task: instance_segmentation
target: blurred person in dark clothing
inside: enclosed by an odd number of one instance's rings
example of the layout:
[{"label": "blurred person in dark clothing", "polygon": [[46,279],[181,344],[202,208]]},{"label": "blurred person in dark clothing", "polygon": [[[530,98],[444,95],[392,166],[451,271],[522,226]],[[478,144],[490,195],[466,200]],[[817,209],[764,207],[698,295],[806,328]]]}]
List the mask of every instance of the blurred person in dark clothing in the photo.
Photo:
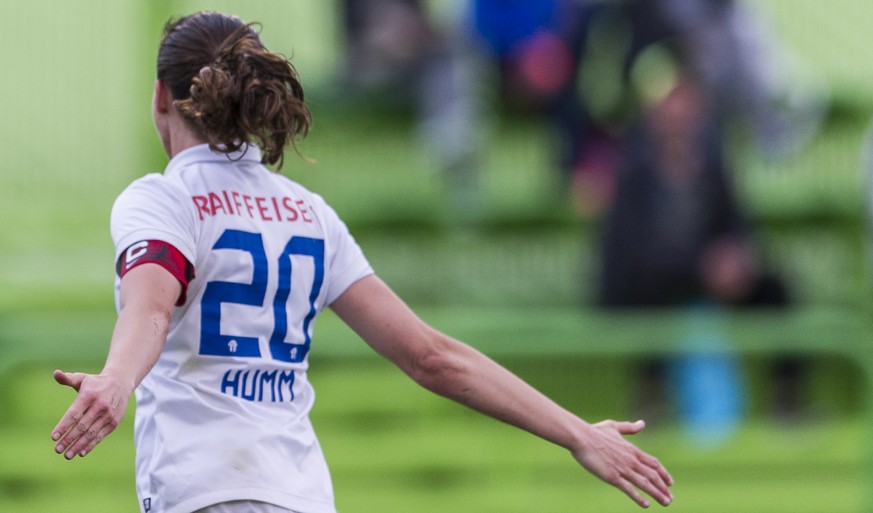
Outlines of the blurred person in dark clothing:
[{"label": "blurred person in dark clothing", "polygon": [[639,125],[631,130],[618,178],[617,193],[604,225],[602,280],[599,300],[605,306],[672,306],[686,304],[706,298],[728,305],[777,303],[783,300],[777,286],[764,276],[745,220],[732,187],[721,145],[720,134],[708,110],[705,92],[691,76],[686,74],[662,100],[645,111]]},{"label": "blurred person in dark clothing", "polygon": [[[717,321],[723,309],[750,306],[782,306],[788,301],[782,282],[765,270],[731,181],[719,131],[707,92],[693,73],[680,68],[666,95],[657,90],[658,81],[648,77],[642,82],[656,91],[641,96],[657,98],[645,102],[639,121],[631,130],[619,173],[616,195],[603,224],[601,281],[598,300],[602,306],[612,308],[677,308],[687,316],[687,332],[677,333],[683,353],[672,359],[648,359],[641,366],[635,407],[658,419],[676,413],[694,436],[708,442],[722,440],[744,415],[745,397],[741,367]],[[775,369],[790,369],[781,361]]]}]

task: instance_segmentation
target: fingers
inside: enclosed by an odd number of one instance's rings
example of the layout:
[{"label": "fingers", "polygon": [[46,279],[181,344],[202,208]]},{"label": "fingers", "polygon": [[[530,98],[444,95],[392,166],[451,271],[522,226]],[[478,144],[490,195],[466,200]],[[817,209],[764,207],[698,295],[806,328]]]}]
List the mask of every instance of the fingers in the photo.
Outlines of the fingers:
[{"label": "fingers", "polygon": [[650,466],[641,460],[639,465],[627,479],[633,484],[635,488],[647,494],[664,506],[670,505],[673,498],[669,488],[673,482],[668,473],[666,480],[659,470],[664,468],[659,465],[655,467]]},{"label": "fingers", "polygon": [[[67,411],[52,431],[52,439],[57,442],[69,431],[71,426],[79,422],[82,416],[76,405],[79,401],[77,400]],[[53,373],[53,377],[57,383],[66,386],[70,386],[78,391],[82,379],[75,380],[72,374],[64,372],[56,369]]]},{"label": "fingers", "polygon": [[98,376],[79,373],[67,373],[55,370],[54,377],[58,383],[75,388],[78,392],[77,397],[52,431],[51,437],[55,444],[54,450],[68,459],[88,454],[97,444],[117,427],[125,412],[126,400],[115,391],[116,386],[111,380]]},{"label": "fingers", "polygon": [[117,421],[113,415],[110,407],[104,403],[94,402],[82,415],[76,402],[67,412],[52,434],[52,439],[56,441],[55,450],[58,454],[63,454],[66,459],[73,459],[76,455],[84,456],[88,453],[117,426]]},{"label": "fingers", "polygon": [[644,494],[649,496],[654,499],[663,506],[667,506],[672,502],[673,498],[668,486],[665,482],[661,481],[659,474],[652,469],[645,468],[641,468],[636,471],[620,477],[612,483],[615,486],[623,492],[641,507],[648,508],[651,504]]},{"label": "fingers", "polygon": [[98,421],[91,425],[91,427],[84,431],[77,441],[73,442],[65,451],[58,451],[59,453],[63,452],[66,459],[73,459],[76,455],[83,457],[92,451],[112,430],[105,418],[102,422]]},{"label": "fingers", "polygon": [[67,459],[72,459],[75,455],[73,445],[79,441],[83,434],[88,430],[88,426],[81,421],[80,413],[71,410],[61,421],[52,433],[52,439],[57,442],[55,446],[55,452],[59,454],[64,454]]},{"label": "fingers", "polygon": [[648,508],[650,505],[649,501],[642,495],[635,484],[625,478],[621,482],[616,484],[616,486],[641,507]]},{"label": "fingers", "polygon": [[66,438],[66,436],[71,430],[72,426],[78,425],[82,417],[82,413],[77,408],[76,402],[74,403],[63,416],[52,432],[52,439],[59,442],[62,438]]},{"label": "fingers", "polygon": [[640,458],[643,463],[652,469],[657,473],[660,480],[668,486],[672,486],[674,483],[673,479],[671,475],[658,459],[646,453],[642,453]]}]

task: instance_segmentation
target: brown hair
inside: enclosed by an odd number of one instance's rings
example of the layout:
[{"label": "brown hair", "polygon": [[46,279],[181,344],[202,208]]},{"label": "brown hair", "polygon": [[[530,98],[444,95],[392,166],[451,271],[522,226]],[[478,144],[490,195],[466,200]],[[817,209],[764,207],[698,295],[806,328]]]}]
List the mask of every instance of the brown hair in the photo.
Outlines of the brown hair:
[{"label": "brown hair", "polygon": [[252,24],[246,24],[238,18],[215,12],[200,12],[166,23],[157,58],[157,78],[165,83],[173,96],[173,104],[178,111],[207,141],[213,150],[229,153],[241,150],[249,143],[255,143],[263,150],[263,163],[283,165],[285,148],[290,145],[296,149],[295,141],[307,135],[311,122],[310,112],[304,101],[304,94],[296,69],[284,56],[267,51]]}]

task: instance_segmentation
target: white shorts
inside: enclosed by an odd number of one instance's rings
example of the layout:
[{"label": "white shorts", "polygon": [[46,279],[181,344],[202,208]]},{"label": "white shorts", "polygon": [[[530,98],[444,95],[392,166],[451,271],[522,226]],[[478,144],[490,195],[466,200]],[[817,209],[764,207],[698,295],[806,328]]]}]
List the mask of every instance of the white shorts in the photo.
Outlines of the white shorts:
[{"label": "white shorts", "polygon": [[296,513],[291,510],[279,506],[264,502],[247,500],[239,500],[215,504],[199,510],[193,513]]}]

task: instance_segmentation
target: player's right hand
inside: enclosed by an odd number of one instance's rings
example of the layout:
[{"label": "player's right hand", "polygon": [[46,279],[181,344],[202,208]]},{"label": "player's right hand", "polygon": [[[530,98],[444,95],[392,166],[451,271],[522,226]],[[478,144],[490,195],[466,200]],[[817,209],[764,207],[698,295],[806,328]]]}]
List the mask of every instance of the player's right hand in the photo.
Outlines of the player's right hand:
[{"label": "player's right hand", "polygon": [[53,430],[51,437],[55,443],[55,451],[70,460],[77,455],[83,457],[118,426],[124,416],[132,390],[123,381],[112,376],[80,373],[68,373],[56,369],[53,376],[58,383],[72,388],[78,392],[77,397]]}]

